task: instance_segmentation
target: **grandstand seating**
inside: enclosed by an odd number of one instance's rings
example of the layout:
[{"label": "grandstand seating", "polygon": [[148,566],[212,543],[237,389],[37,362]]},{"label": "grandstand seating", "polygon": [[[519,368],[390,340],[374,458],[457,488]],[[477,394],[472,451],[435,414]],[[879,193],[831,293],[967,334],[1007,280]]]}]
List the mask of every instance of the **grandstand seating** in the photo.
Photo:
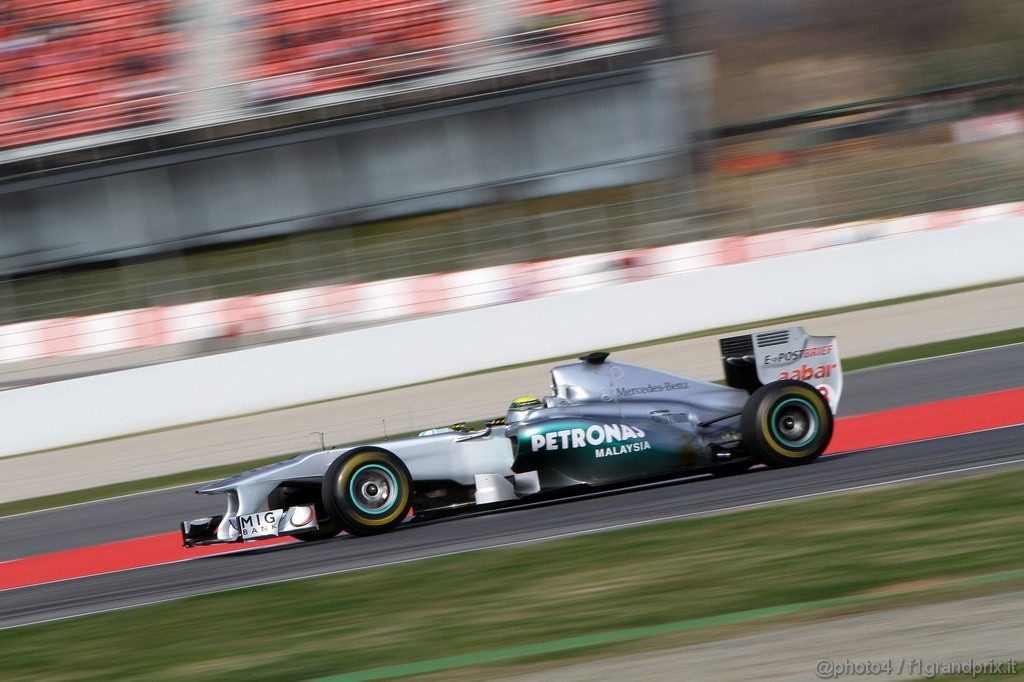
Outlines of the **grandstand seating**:
[{"label": "grandstand seating", "polygon": [[245,33],[246,43],[256,46],[259,61],[245,71],[244,80],[257,81],[252,96],[262,101],[290,98],[433,73],[472,63],[488,52],[508,57],[518,54],[578,48],[653,34],[658,28],[650,0],[515,0],[508,9],[513,23],[502,32],[509,37],[499,41],[483,33],[476,18],[481,4],[456,0],[266,0],[250,6],[246,14],[257,24]]},{"label": "grandstand seating", "polygon": [[[514,0],[503,5],[510,24],[500,35],[485,35],[478,19],[483,3],[475,0],[241,0],[242,10],[232,44],[242,48],[245,64],[236,77],[249,83],[245,91],[255,104],[389,82],[471,65],[484,54],[505,59],[621,41],[657,31],[651,0]],[[0,0],[0,90],[4,104],[0,111],[0,149],[170,119],[175,113],[170,95],[182,89],[175,59],[191,37],[175,21],[178,0]]]},{"label": "grandstand seating", "polygon": [[[168,116],[166,102],[148,102],[145,98],[171,91],[171,55],[179,46],[179,38],[171,26],[173,3],[168,0],[6,0],[0,3],[0,88],[4,100],[0,112],[0,146],[15,146],[154,121]],[[116,116],[112,116],[110,105],[119,105]]]},{"label": "grandstand seating", "polygon": [[432,73],[448,67],[448,60],[443,48],[460,42],[471,27],[473,4],[444,0],[266,0],[250,5],[246,13],[254,26],[241,35],[259,57],[243,74],[244,81],[262,79],[253,90],[254,97],[263,101],[289,98],[349,88],[370,83]]},{"label": "grandstand seating", "polygon": [[541,44],[558,49],[568,49],[621,41],[654,33],[658,26],[651,2],[647,0],[518,0],[515,4],[521,30],[529,33],[538,32],[542,34]]}]

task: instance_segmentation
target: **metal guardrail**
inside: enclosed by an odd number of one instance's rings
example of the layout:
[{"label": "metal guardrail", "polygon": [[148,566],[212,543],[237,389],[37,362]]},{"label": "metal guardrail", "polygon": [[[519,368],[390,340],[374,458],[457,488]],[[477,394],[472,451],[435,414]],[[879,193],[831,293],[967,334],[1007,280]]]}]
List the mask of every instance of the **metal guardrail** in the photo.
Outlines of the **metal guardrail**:
[{"label": "metal guardrail", "polygon": [[[839,246],[989,222],[1004,235],[1024,216],[1024,201],[869,222],[827,226],[624,251],[377,282],[309,288],[255,297],[251,296],[146,310],[124,311],[82,318],[67,318],[43,322],[0,326],[0,387],[40,378],[39,370],[56,377],[78,368],[81,373],[145,363],[144,354],[158,351],[166,359],[288,338],[333,332],[436,313],[451,312],[667,276],[795,253],[822,253]],[[43,362],[36,372],[18,364],[19,360]],[[973,237],[992,240],[982,225]]]},{"label": "metal guardrail", "polygon": [[1014,201],[1024,199],[1024,152],[1024,135],[985,142],[866,153],[767,173],[715,178],[704,176],[607,190],[583,197],[563,197],[471,209],[388,224],[347,227],[319,233],[300,234],[259,244],[227,248],[210,254],[182,254],[155,262],[129,263],[114,269],[57,273],[0,281],[0,322],[46,319],[330,285],[371,281],[659,246],[705,239],[768,232]]}]

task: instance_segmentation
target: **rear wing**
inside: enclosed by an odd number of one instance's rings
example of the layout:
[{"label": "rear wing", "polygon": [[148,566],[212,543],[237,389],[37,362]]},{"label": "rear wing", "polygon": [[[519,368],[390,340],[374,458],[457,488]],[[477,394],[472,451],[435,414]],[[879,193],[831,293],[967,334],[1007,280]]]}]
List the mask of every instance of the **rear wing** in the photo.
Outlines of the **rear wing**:
[{"label": "rear wing", "polygon": [[801,326],[785,329],[720,339],[726,382],[729,386],[752,392],[762,385],[776,381],[789,379],[803,381],[816,387],[828,401],[833,413],[837,410],[842,392],[843,378],[836,337],[809,336]]}]

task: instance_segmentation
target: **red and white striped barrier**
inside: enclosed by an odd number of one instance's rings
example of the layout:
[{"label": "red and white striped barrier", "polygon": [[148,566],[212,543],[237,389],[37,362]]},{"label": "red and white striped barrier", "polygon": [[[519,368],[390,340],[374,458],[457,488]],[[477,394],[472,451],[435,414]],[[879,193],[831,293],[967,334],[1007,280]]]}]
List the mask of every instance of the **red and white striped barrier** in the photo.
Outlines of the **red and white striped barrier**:
[{"label": "red and white striped barrier", "polygon": [[[415,316],[392,323],[340,330],[272,344],[0,391],[0,457],[384,390],[555,357],[571,357],[588,348],[613,348],[707,330],[739,327],[759,320],[798,317],[810,312],[986,284],[1024,277],[1024,206],[888,223],[719,241],[716,246],[677,249],[671,259],[657,249],[510,266],[485,273],[457,273],[344,287],[326,287],[163,310],[153,319],[141,311],[54,323],[88,333],[92,347],[117,348],[150,341],[144,330],[157,328],[161,337],[184,333],[193,323],[207,334],[246,333],[266,327],[299,328],[335,319],[387,319],[390,314]],[[655,276],[650,270],[670,262],[683,271]],[[1024,308],[1010,305],[1000,314],[1022,316]],[[20,326],[15,333],[25,338],[42,332]]]},{"label": "red and white striped barrier", "polygon": [[927,231],[964,226],[1024,214],[1023,202],[816,228],[808,228],[534,262],[362,283],[335,285],[145,309],[13,324],[0,327],[0,364],[117,351],[276,331],[302,330],[325,326],[359,325],[454,311],[574,292],[620,283],[674,275],[691,271]]}]

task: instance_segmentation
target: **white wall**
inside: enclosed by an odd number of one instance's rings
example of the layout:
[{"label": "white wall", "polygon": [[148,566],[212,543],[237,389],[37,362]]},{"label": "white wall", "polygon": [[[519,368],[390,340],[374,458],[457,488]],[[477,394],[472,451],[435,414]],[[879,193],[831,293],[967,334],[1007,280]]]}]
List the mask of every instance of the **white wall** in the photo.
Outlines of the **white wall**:
[{"label": "white wall", "polygon": [[662,278],[467,311],[153,366],[0,392],[0,457],[204,420],[215,419],[427,381],[463,373],[726,326],[1024,276],[1024,219],[1016,218],[906,235],[684,273]]}]

